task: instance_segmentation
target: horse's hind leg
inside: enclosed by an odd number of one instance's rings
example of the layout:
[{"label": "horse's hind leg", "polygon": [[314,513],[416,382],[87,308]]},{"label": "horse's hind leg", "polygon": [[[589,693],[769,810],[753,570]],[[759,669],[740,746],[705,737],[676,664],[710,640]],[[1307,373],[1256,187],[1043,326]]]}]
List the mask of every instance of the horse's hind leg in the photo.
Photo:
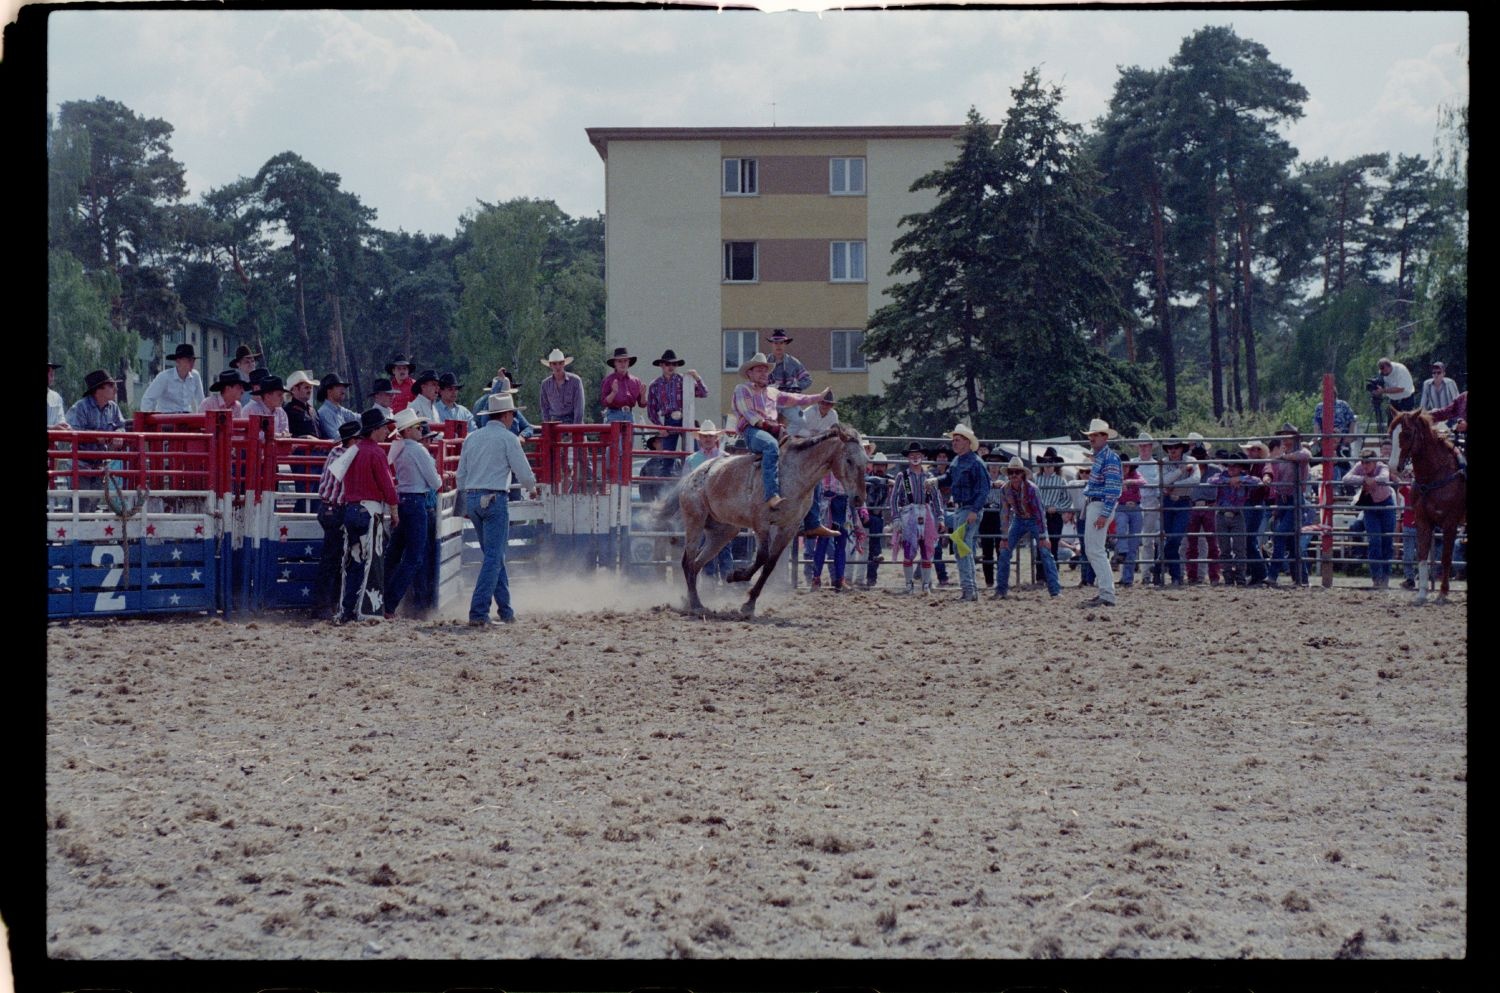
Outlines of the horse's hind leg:
[{"label": "horse's hind leg", "polygon": [[1419,517],[1417,521],[1418,578],[1416,594],[1412,602],[1415,606],[1426,603],[1430,573],[1430,556],[1432,537],[1431,524]]},{"label": "horse's hind leg", "polygon": [[[760,570],[759,577],[752,586],[746,602],[741,608],[741,614],[746,617],[753,616],[760,593],[771,574],[790,539],[792,532],[790,528],[786,528],[771,542],[768,534],[767,541],[761,542],[756,564]],[[768,542],[771,546],[767,549]]]},{"label": "horse's hind leg", "polygon": [[1442,571],[1440,583],[1440,590],[1436,603],[1446,603],[1449,590],[1449,583],[1452,572],[1452,561],[1456,544],[1456,527],[1450,526],[1444,528],[1444,538],[1441,562]]}]

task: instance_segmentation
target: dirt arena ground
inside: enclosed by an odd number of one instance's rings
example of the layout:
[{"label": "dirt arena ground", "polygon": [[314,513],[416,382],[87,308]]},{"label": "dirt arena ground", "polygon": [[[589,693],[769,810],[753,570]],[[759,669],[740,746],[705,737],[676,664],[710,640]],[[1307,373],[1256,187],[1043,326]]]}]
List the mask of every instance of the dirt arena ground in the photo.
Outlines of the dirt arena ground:
[{"label": "dirt arena ground", "polygon": [[[603,581],[517,588],[518,625],[473,632],[456,619],[339,628],[287,618],[55,624],[47,629],[47,952],[53,958],[919,958],[940,957],[1441,958],[1467,955],[1467,596],[1409,613],[1400,591],[1126,591],[1114,611],[1076,610],[1081,591],[1022,590],[1002,605],[868,593],[768,591],[754,622],[683,616],[680,587],[620,588]],[[711,604],[738,605],[740,595],[714,589]]]}]

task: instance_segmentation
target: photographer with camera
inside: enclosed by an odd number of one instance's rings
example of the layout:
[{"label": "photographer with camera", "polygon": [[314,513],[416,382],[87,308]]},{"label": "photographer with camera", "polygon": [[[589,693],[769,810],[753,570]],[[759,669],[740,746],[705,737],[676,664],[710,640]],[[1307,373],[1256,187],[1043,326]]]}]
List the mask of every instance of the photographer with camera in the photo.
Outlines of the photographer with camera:
[{"label": "photographer with camera", "polygon": [[1384,398],[1401,411],[1412,410],[1415,405],[1415,389],[1413,379],[1407,367],[1386,357],[1382,357],[1378,362],[1379,376],[1370,380],[1367,386],[1377,399]]}]

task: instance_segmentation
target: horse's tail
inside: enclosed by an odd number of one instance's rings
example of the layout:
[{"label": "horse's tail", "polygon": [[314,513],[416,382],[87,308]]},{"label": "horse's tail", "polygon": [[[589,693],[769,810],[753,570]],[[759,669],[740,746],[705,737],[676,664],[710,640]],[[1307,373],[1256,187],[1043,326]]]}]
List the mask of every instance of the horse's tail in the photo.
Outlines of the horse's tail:
[{"label": "horse's tail", "polygon": [[681,525],[682,517],[680,502],[681,489],[690,474],[676,478],[671,484],[665,484],[646,514],[653,530],[667,530]]}]

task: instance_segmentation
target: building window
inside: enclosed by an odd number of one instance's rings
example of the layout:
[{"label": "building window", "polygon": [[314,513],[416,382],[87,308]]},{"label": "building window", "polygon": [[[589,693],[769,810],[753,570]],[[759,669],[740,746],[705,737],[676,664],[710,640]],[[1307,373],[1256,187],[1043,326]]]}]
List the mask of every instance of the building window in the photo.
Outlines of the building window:
[{"label": "building window", "polygon": [[755,282],[758,278],[758,251],[756,242],[724,242],[724,259],[723,278],[725,282]]},{"label": "building window", "polygon": [[830,280],[834,282],[862,282],[866,281],[865,258],[865,241],[836,241],[831,243],[830,262]]},{"label": "building window", "polygon": [[863,195],[865,191],[865,160],[862,156],[851,158],[830,158],[830,193],[834,195]]},{"label": "building window", "polygon": [[757,332],[752,330],[733,330],[724,332],[724,359],[723,370],[727,372],[737,372],[742,364],[757,352]]},{"label": "building window", "polygon": [[866,370],[866,365],[862,350],[864,332],[860,330],[833,330],[831,334],[831,358],[830,367],[833,372],[861,372]]},{"label": "building window", "polygon": [[723,194],[749,196],[758,195],[757,159],[725,158],[723,162]]}]

